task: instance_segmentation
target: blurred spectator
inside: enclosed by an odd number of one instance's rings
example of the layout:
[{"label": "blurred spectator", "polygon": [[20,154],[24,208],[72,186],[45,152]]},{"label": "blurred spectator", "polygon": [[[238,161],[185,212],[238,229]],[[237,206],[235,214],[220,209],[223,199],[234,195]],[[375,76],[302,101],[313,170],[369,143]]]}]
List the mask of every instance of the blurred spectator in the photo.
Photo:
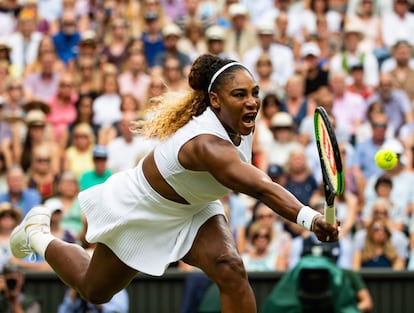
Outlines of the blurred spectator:
[{"label": "blurred spectator", "polygon": [[78,54],[76,58],[73,63],[73,67],[76,69],[81,69],[80,66],[79,61],[84,58],[88,58],[92,59],[93,63],[93,67],[98,67],[100,64],[100,52],[102,44],[97,36],[96,32],[93,30],[87,30],[82,32],[78,45]]},{"label": "blurred spectator", "polygon": [[352,79],[352,84],[348,85],[347,90],[353,93],[361,95],[364,99],[365,100],[366,100],[372,96],[374,91],[372,87],[367,85],[364,81],[364,68],[362,64],[353,64],[349,70],[349,74]]},{"label": "blurred spectator", "polygon": [[76,14],[73,10],[64,10],[60,19],[60,27],[59,32],[53,35],[52,37],[58,56],[67,66],[70,62],[74,62],[74,60],[77,56],[77,47],[79,43],[81,37],[78,28],[78,20]]},{"label": "blurred spectator", "polygon": [[363,38],[363,33],[360,28],[353,25],[349,25],[344,29],[343,38],[343,49],[332,58],[330,62],[330,71],[333,72],[343,71],[347,74],[346,85],[352,84],[352,79],[349,75],[349,72],[352,66],[356,64],[362,64],[364,68],[364,83],[372,88],[376,87],[378,83],[379,67],[377,59],[372,53],[362,52],[359,47],[359,43]]},{"label": "blurred spectator", "polygon": [[206,29],[210,26],[215,23],[215,16],[213,12],[209,12],[208,7],[209,3],[205,1],[199,0],[185,0],[185,9],[183,13],[179,16],[173,20],[182,30],[186,23],[191,20],[199,20],[202,24],[204,29]]},{"label": "blurred spectator", "polygon": [[42,34],[36,30],[35,12],[27,9],[23,9],[19,14],[17,31],[16,31],[7,38],[8,43],[13,48],[11,52],[11,60],[18,72],[16,74],[20,77],[24,71],[26,65],[32,63],[36,60],[40,39],[41,41]]},{"label": "blurred spectator", "polygon": [[382,170],[373,162],[376,153],[384,143],[386,139],[386,132],[388,121],[387,115],[384,113],[377,113],[372,116],[370,123],[372,130],[372,136],[367,140],[359,142],[355,145],[355,153],[352,162],[358,190],[358,194],[362,201],[362,199],[367,181],[375,175],[381,174]]},{"label": "blurred spectator", "polygon": [[189,88],[184,71],[180,64],[180,62],[178,58],[174,56],[167,56],[164,62],[162,69],[162,76],[165,83],[169,91],[174,92],[182,92],[188,90]]},{"label": "blurred spectator", "polygon": [[50,108],[50,111],[46,117],[46,121],[52,126],[55,141],[57,142],[62,149],[66,149],[67,139],[63,135],[65,130],[76,118],[76,113],[75,104],[78,99],[78,95],[74,87],[73,75],[66,73],[60,76],[59,86],[56,94],[52,97],[48,103]]},{"label": "blurred spectator", "polygon": [[263,20],[257,27],[257,32],[258,44],[252,47],[244,53],[242,60],[243,64],[257,77],[255,69],[255,65],[258,59],[263,53],[267,52],[271,58],[274,68],[272,75],[272,79],[276,81],[279,85],[284,86],[288,78],[293,74],[294,68],[294,58],[292,50],[285,46],[273,42],[275,32],[274,27],[274,23]]},{"label": "blurred spectator", "polygon": [[138,12],[137,25],[137,33],[140,34],[146,31],[148,26],[148,22],[152,22],[156,20],[158,29],[162,29],[166,25],[171,22],[171,20],[166,13],[164,5],[162,5],[161,1],[157,0],[143,0],[140,4],[140,8]]},{"label": "blurred spectator", "polygon": [[409,99],[405,91],[396,89],[392,82],[391,73],[381,73],[379,84],[377,90],[372,97],[368,99],[369,103],[376,101],[380,102],[383,106],[386,113],[388,117],[389,123],[393,128],[395,132],[395,135],[398,135],[400,129],[403,124],[413,122],[413,108]]},{"label": "blurred spectator", "polygon": [[0,205],[0,252],[1,250],[0,257],[0,271],[2,272],[4,267],[9,261],[12,256],[12,252],[11,251],[9,242],[10,236],[13,230],[19,223],[21,221],[22,215],[21,211],[13,207],[10,203],[6,202],[2,202]]},{"label": "blurred spectator", "polygon": [[41,306],[34,296],[24,291],[25,275],[23,271],[17,265],[11,264],[7,264],[3,270],[3,274],[1,278],[0,289],[1,289],[0,298],[0,312],[15,312],[34,313],[38,313],[42,312]]},{"label": "blurred spectator", "polygon": [[63,167],[64,171],[71,171],[79,178],[83,172],[91,170],[94,168],[93,161],[92,152],[95,142],[95,137],[93,133],[92,127],[87,123],[79,123],[74,127],[73,134],[73,143],[65,150],[64,155],[64,162]]},{"label": "blurred spectator", "polygon": [[81,298],[79,294],[73,289],[68,289],[65,294],[64,298],[60,305],[59,305],[57,313],[95,313],[106,312],[129,313],[129,298],[127,290],[123,289],[119,292],[115,294],[109,302],[102,304],[97,305],[88,302]]},{"label": "blurred spectator", "polygon": [[7,176],[8,192],[0,194],[0,202],[9,202],[14,207],[20,210],[23,216],[33,207],[41,203],[41,196],[36,189],[28,188],[26,184],[26,178],[25,174],[20,166],[14,165],[7,172]]},{"label": "blurred spectator", "polygon": [[364,121],[367,108],[367,105],[362,96],[351,92],[347,90],[346,79],[346,74],[341,71],[336,72],[331,72],[329,75],[329,84],[334,98],[332,111],[336,119],[342,123],[348,130],[350,140],[354,140],[352,137],[354,136],[360,124]]},{"label": "blurred spectator", "polygon": [[289,113],[292,117],[295,125],[297,128],[300,127],[302,120],[307,116],[313,115],[315,107],[315,102],[305,96],[304,91],[304,80],[302,76],[297,74],[288,78],[285,87],[285,98],[282,104],[282,111]]},{"label": "blurred spectator", "polygon": [[308,34],[312,34],[317,33],[317,29],[316,25],[318,16],[325,16],[327,21],[327,28],[331,36],[338,36],[341,31],[342,18],[341,14],[334,10],[330,6],[330,1],[326,0],[310,0],[309,8],[304,10],[300,15],[302,32],[304,33],[304,37],[306,38]]},{"label": "blurred spectator", "polygon": [[119,87],[119,91],[121,95],[130,94],[134,96],[139,103],[143,103],[145,99],[150,82],[150,76],[146,73],[147,67],[144,53],[136,52],[130,55],[127,60],[125,70],[121,72],[118,78]]},{"label": "blurred spectator", "polygon": [[93,122],[100,127],[108,127],[121,118],[121,113],[120,108],[121,102],[121,98],[119,94],[119,87],[118,80],[116,72],[108,71],[103,74],[102,81],[102,91],[98,97],[94,99],[93,104]]},{"label": "blurred spectator", "polygon": [[412,106],[414,102],[414,92],[411,87],[414,82],[414,69],[410,66],[410,62],[412,54],[412,48],[408,41],[397,41],[392,50],[393,59],[395,60],[395,68],[389,70],[389,72],[393,86],[397,89],[401,89],[406,93],[410,100]]},{"label": "blurred spectator", "polygon": [[67,138],[67,146],[73,144],[73,133],[75,126],[81,123],[87,123],[92,127],[95,138],[98,138],[99,126],[93,123],[93,102],[96,97],[94,93],[86,93],[84,94],[80,94],[78,100],[75,104],[76,112],[76,118],[74,122],[69,125],[67,129],[64,130],[63,136]]},{"label": "blurred spectator", "polygon": [[178,42],[182,35],[182,32],[178,26],[174,23],[170,23],[165,26],[162,30],[163,42],[164,46],[164,50],[157,53],[154,60],[155,70],[159,71],[165,64],[168,57],[176,57],[179,61],[179,65],[184,74],[186,75],[188,74],[191,63],[189,56],[179,50],[178,46]]},{"label": "blurred spectator", "polygon": [[253,142],[253,164],[261,169],[265,171],[267,170],[269,159],[268,161],[267,152],[268,146],[272,143],[273,139],[273,135],[270,126],[273,115],[281,111],[281,102],[276,94],[270,93],[265,95],[262,101],[262,105],[259,116],[256,122],[256,128],[254,133]]},{"label": "blurred spectator", "polygon": [[17,21],[18,15],[21,9],[20,4],[15,0],[8,1],[0,1],[0,37],[6,37],[11,35],[15,30],[17,25]]},{"label": "blurred spectator", "polygon": [[18,121],[20,118],[14,119],[7,119],[3,116],[4,104],[0,102],[0,152],[3,156],[5,163],[6,168],[10,168],[14,164],[18,162],[19,154],[19,149],[20,147],[18,134],[13,133],[12,121]]},{"label": "blurred spectator", "polygon": [[[30,109],[27,114],[25,120],[27,127],[26,135],[23,141],[22,153],[21,154],[20,163],[24,171],[27,171],[30,167],[34,148],[38,146],[44,145],[48,146],[51,152],[51,165],[54,173],[56,174],[60,172],[61,168],[62,154],[59,146],[54,140],[51,127],[46,121],[45,114],[41,109]],[[45,103],[39,101],[31,101],[26,104],[28,108],[30,105],[41,105]],[[46,104],[45,111],[48,107]]]},{"label": "blurred spectator", "polygon": [[[355,138],[355,143],[359,143],[367,140],[371,138],[373,134],[372,121],[374,115],[379,114],[385,114],[384,106],[379,102],[375,101],[370,103],[367,110],[366,114],[366,118],[364,122],[358,127],[357,132]],[[386,127],[386,131],[385,138],[394,138],[395,131],[391,125],[387,124]]]},{"label": "blurred spectator", "polygon": [[226,50],[225,44],[227,37],[226,30],[222,27],[217,25],[213,25],[206,29],[205,36],[207,48],[207,53],[212,54],[224,59],[239,60],[239,57],[234,50]]},{"label": "blurred spectator", "polygon": [[409,0],[393,0],[393,10],[388,13],[383,15],[382,20],[382,29],[383,38],[384,42],[388,49],[391,49],[394,44],[399,40],[407,40],[410,44],[414,44],[414,39],[413,41],[412,35],[414,32],[414,14],[409,11],[409,7],[410,3]]},{"label": "blurred spectator", "polygon": [[184,36],[181,37],[178,43],[178,49],[189,56],[189,57],[192,62],[199,56],[207,52],[207,47],[204,36],[204,29],[200,21],[196,20],[190,20],[185,24],[184,31]]},{"label": "blurred spectator", "polygon": [[11,62],[11,55],[12,47],[8,45],[6,41],[2,38],[0,36],[0,61],[3,61],[4,65],[7,70],[7,73],[5,73],[4,78],[6,78],[9,74],[13,77],[17,77],[18,75],[18,70],[15,65]]},{"label": "blurred spectator", "polygon": [[272,239],[273,234],[271,226],[263,224],[259,222],[255,222],[249,226],[248,233],[248,239],[250,243],[250,247],[248,251],[242,254],[242,259],[245,267],[247,271],[267,271],[284,270],[286,269],[285,265],[279,257],[278,253],[279,251],[271,249],[269,245]]},{"label": "blurred spectator", "polygon": [[167,87],[165,83],[163,78],[161,76],[152,74],[151,76],[151,80],[146,97],[146,99],[144,103],[143,102],[143,107],[144,111],[150,107],[151,105],[151,99],[158,97],[165,93],[167,91]]},{"label": "blurred spectator", "polygon": [[56,54],[51,51],[49,52],[45,52],[39,55],[39,65],[38,69],[34,72],[28,73],[24,81],[24,88],[25,98],[29,100],[34,99],[43,100],[41,101],[47,102],[55,95],[58,89],[59,81],[60,77],[60,73],[55,71],[56,58]]},{"label": "blurred spectator", "polygon": [[274,42],[287,47],[292,50],[295,60],[298,59],[299,54],[300,44],[299,40],[296,38],[294,34],[289,33],[289,25],[293,24],[291,19],[295,17],[284,12],[280,12],[275,19],[276,33],[275,31]]},{"label": "blurred spectator", "polygon": [[91,94],[95,97],[98,95],[101,89],[101,76],[99,71],[98,66],[95,61],[95,59],[87,56],[82,56],[77,59],[78,64],[79,68],[74,75],[74,87],[78,94]]},{"label": "blurred spectator", "polygon": [[316,190],[318,190],[318,184],[314,177],[313,178],[312,172],[307,163],[306,155],[303,146],[299,148],[295,149],[290,152],[284,168],[284,172],[286,176],[286,182],[284,187],[292,193],[305,205],[309,205],[311,197]]},{"label": "blurred spectator", "polygon": [[112,175],[112,171],[107,168],[107,160],[108,156],[107,147],[99,145],[95,145],[93,152],[93,156],[94,168],[93,170],[84,172],[81,176],[79,180],[80,189],[81,191],[93,186],[104,182],[108,178]]},{"label": "blurred spectator", "polygon": [[154,141],[143,137],[142,135],[138,135],[131,132],[131,123],[136,120],[136,116],[130,112],[124,114],[121,120],[117,124],[117,126],[121,135],[108,143],[108,167],[114,172],[116,172],[134,167],[141,158],[153,148]]},{"label": "blurred spectator", "polygon": [[273,140],[266,148],[266,155],[268,160],[268,164],[276,164],[284,167],[288,160],[289,156],[292,151],[296,150],[303,146],[296,140],[295,129],[296,131],[296,126],[290,114],[285,112],[279,112],[273,115],[270,125],[270,129],[273,134]]},{"label": "blurred spectator", "polygon": [[52,164],[52,154],[49,146],[45,145],[40,145],[33,148],[31,156],[32,159],[30,169],[29,167],[27,176],[28,182],[28,187],[38,190],[41,196],[43,202],[47,199],[51,197],[56,195],[57,191],[58,177],[58,173],[53,169]]},{"label": "blurred spectator", "polygon": [[13,126],[13,122],[18,120],[22,121],[25,115],[25,113],[22,106],[25,102],[23,91],[22,80],[17,78],[10,77],[6,82],[5,86],[6,88],[6,93],[4,99],[3,116],[6,121]]},{"label": "blurred spectator", "polygon": [[273,80],[272,80],[271,76],[273,72],[273,65],[269,55],[267,53],[263,53],[258,59],[255,67],[257,74],[257,82],[260,87],[260,92],[259,96],[263,99],[264,96],[268,94],[276,94],[279,99],[283,99],[285,93],[284,88],[279,85]]},{"label": "blurred spectator", "polygon": [[69,171],[64,171],[61,175],[59,179],[58,188],[58,194],[54,197],[47,200],[44,203],[46,207],[54,209],[58,209],[62,211],[62,218],[60,222],[62,228],[69,231],[73,235],[78,239],[83,229],[83,225],[80,207],[77,196],[79,192],[79,185],[78,180],[74,173]]},{"label": "blurred spectator", "polygon": [[397,67],[397,63],[400,63],[399,66],[405,68],[407,65],[410,69],[414,69],[414,59],[412,56],[412,47],[408,41],[404,40],[398,40],[393,46],[391,50],[391,56],[384,61],[381,65],[381,72],[389,72],[393,70]]},{"label": "blurred spectator", "polygon": [[52,72],[61,74],[66,72],[66,66],[64,62],[58,58],[55,46],[51,36],[49,35],[43,35],[39,42],[38,47],[36,54],[36,59],[31,63],[27,63],[24,68],[23,78],[26,78],[29,74],[34,73],[40,72],[43,66],[42,63],[43,55],[46,54],[50,55],[53,59],[52,64]]},{"label": "blurred spectator", "polygon": [[324,86],[328,86],[328,72],[319,65],[319,59],[321,55],[321,52],[318,44],[314,42],[306,42],[301,45],[300,54],[300,60],[296,68],[296,72],[300,74],[304,79],[304,96],[312,96],[318,91],[320,87]]},{"label": "blurred spectator", "polygon": [[38,0],[25,0],[23,4],[22,5],[22,10],[26,10],[31,11],[34,15],[35,24],[35,28],[36,30],[44,35],[50,34],[53,31],[49,22],[43,17],[39,15],[39,13]]},{"label": "blurred spectator", "polygon": [[250,20],[249,12],[248,12],[246,7],[241,3],[233,3],[228,7],[228,11],[230,22],[230,26],[226,33],[225,48],[226,51],[234,51],[237,55],[237,59],[241,60],[245,52],[252,47],[257,45],[257,40],[256,31]]},{"label": "blurred spectator", "polygon": [[359,44],[359,50],[366,53],[374,53],[375,55],[376,49],[382,48],[384,43],[383,42],[381,28],[381,18],[378,13],[377,6],[378,8],[378,2],[373,0],[356,0],[357,5],[355,9],[346,17],[345,22],[346,25],[351,25],[355,26],[359,28],[363,34],[363,38]]},{"label": "blurred spectator", "polygon": [[102,51],[100,52],[101,58],[100,63],[109,63],[114,64],[117,69],[122,69],[126,60],[128,56],[128,46],[131,39],[129,32],[129,25],[127,20],[123,17],[114,17],[110,23],[110,29],[106,35],[104,45]]},{"label": "blurred spectator", "polygon": [[[157,13],[148,13],[144,16],[145,22],[145,26],[146,26],[143,30],[141,37],[142,43],[143,41],[144,51],[148,67],[151,69],[155,66],[155,58],[157,54],[165,50],[163,38],[161,22]],[[154,1],[150,0],[148,1]]]},{"label": "blurred spectator", "polygon": [[[253,223],[260,222],[261,224],[269,226],[271,229],[272,238],[269,244],[269,249],[278,252],[279,262],[282,268],[287,269],[288,264],[292,238],[290,234],[284,229],[284,219],[283,219],[262,202],[257,202],[253,208]],[[284,173],[277,173],[269,171],[268,173],[271,175],[273,181],[277,181],[277,179],[283,179]],[[246,246],[246,250],[248,250],[250,246]],[[275,179],[276,175],[280,176]],[[273,166],[268,169],[275,168]]]},{"label": "blurred spectator", "polygon": [[398,254],[395,246],[391,240],[391,232],[387,225],[385,220],[381,218],[377,218],[372,221],[368,227],[366,237],[363,246],[356,249],[353,256],[353,269],[358,270],[362,268],[385,268],[397,270],[401,270],[405,268],[405,262]]},{"label": "blurred spectator", "polygon": [[[403,227],[399,226],[405,231],[409,223],[408,217],[412,209],[414,193],[414,173],[406,168],[407,164],[407,159],[405,156],[405,148],[399,140],[395,139],[389,139],[384,142],[381,148],[389,149],[397,154],[398,158],[398,164],[392,169],[383,171],[383,173],[388,175],[392,181],[392,189],[390,198],[396,211],[389,213],[392,214],[394,223],[402,223]],[[364,191],[365,206],[363,212],[363,217],[365,218],[369,217],[373,203],[378,196],[375,188],[378,178],[382,173],[380,173],[371,177],[368,181]]]},{"label": "blurred spectator", "polygon": [[[407,260],[408,256],[409,239],[406,234],[402,231],[396,228],[396,223],[392,220],[391,216],[395,217],[395,213],[392,211],[397,211],[397,208],[394,208],[392,202],[386,198],[378,197],[372,205],[371,211],[371,215],[365,219],[366,227],[357,231],[354,236],[354,248],[358,249],[362,249],[363,244],[365,240],[367,233],[367,229],[373,220],[380,218],[384,220],[389,229],[391,233],[391,241],[395,246],[398,254],[401,259]],[[385,185],[384,182],[381,184]]]}]

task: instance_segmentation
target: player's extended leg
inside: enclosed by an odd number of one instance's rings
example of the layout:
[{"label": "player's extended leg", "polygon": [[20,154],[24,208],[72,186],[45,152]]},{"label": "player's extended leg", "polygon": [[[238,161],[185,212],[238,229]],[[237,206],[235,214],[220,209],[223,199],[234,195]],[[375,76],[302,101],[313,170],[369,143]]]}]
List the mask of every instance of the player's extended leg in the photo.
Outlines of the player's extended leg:
[{"label": "player's extended leg", "polygon": [[52,236],[50,232],[50,210],[42,206],[37,206],[30,210],[25,217],[21,224],[14,229],[10,237],[10,245],[13,255],[18,258],[22,258],[31,253],[35,252],[43,256],[61,279],[68,285],[76,290],[87,300],[96,304],[107,302],[116,293],[128,285],[128,283],[136,276],[137,271],[129,267],[120,260],[109,248],[102,244],[98,243],[91,259],[87,252],[78,245],[66,243]]},{"label": "player's extended leg", "polygon": [[112,297],[116,293],[127,286],[136,275],[137,271],[128,266],[124,263],[104,244],[98,243],[91,258],[85,250],[78,245],[66,243],[60,240],[53,240],[46,249],[45,258],[56,273],[66,284],[77,290],[82,297],[93,303],[98,304],[108,302]]},{"label": "player's extended leg", "polygon": [[223,215],[218,215],[209,219],[199,230],[192,247],[189,252],[183,259],[186,262],[200,268],[218,285],[220,292],[222,313],[256,313],[256,308],[255,297],[248,281],[247,274],[227,222]]}]

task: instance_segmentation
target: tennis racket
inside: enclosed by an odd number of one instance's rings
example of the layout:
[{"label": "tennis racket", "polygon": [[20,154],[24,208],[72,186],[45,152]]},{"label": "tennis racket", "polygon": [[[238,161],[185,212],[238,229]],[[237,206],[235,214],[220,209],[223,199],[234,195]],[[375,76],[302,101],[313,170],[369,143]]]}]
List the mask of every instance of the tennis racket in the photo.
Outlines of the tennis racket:
[{"label": "tennis racket", "polygon": [[331,224],[335,224],[336,218],[334,203],[335,196],[342,194],[344,187],[344,176],[340,153],[335,134],[327,113],[323,107],[316,107],[314,114],[314,125],[316,142],[321,165],[326,204],[325,207],[325,217],[327,222]]}]

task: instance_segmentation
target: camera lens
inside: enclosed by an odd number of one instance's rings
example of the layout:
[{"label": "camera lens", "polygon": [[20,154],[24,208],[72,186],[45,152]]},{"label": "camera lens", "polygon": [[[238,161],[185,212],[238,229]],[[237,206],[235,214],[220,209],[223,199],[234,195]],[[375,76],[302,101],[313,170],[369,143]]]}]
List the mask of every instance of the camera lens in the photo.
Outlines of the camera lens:
[{"label": "camera lens", "polygon": [[15,289],[17,284],[17,280],[13,278],[8,278],[10,279],[6,279],[6,283],[7,287],[9,290],[13,290]]}]

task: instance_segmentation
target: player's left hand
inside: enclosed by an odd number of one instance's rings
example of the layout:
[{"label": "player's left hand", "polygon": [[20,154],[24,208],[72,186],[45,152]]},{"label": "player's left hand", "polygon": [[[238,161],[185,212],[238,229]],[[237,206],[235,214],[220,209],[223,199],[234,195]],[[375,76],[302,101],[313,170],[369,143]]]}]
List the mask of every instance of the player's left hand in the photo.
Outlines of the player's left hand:
[{"label": "player's left hand", "polygon": [[316,216],[314,221],[312,230],[320,241],[325,242],[333,242],[338,241],[339,231],[339,223],[337,220],[336,224],[332,225],[326,222],[324,215],[319,215],[317,216]]}]

